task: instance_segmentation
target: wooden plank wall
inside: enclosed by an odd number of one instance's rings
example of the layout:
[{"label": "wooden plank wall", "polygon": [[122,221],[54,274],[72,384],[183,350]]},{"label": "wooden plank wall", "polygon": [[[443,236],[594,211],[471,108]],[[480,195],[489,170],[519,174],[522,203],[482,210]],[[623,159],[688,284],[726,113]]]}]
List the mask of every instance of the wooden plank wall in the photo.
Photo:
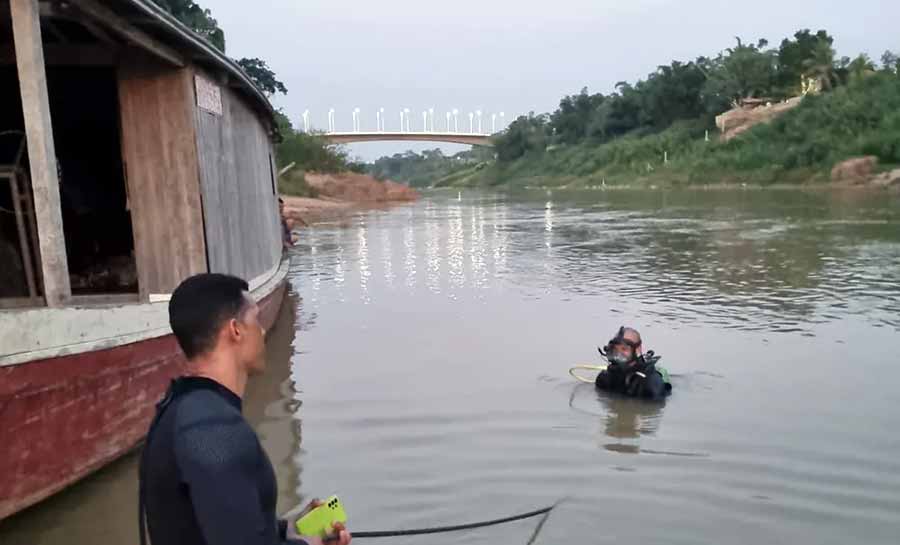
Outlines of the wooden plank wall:
[{"label": "wooden plank wall", "polygon": [[197,129],[201,187],[203,195],[208,254],[210,271],[236,275],[249,281],[271,269],[279,263],[281,256],[281,238],[276,196],[272,181],[274,149],[261,119],[234,91],[220,85],[222,108],[221,115],[196,107],[195,112]]},{"label": "wooden plank wall", "polygon": [[134,53],[135,58],[123,58],[119,70],[119,95],[121,115],[122,145],[135,241],[135,250],[140,292],[143,299],[151,293],[171,293],[184,278],[207,270],[194,115],[193,77],[189,69],[164,66],[154,59]]}]

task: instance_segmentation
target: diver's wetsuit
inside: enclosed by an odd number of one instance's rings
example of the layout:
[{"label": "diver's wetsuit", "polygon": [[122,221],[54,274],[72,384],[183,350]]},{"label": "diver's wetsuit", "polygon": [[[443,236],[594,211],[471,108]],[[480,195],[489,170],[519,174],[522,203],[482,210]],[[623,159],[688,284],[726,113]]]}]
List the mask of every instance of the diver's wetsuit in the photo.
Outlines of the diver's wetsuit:
[{"label": "diver's wetsuit", "polygon": [[633,397],[657,400],[665,398],[671,391],[671,385],[664,381],[662,374],[652,365],[648,365],[636,368],[646,375],[646,378],[639,377],[633,370],[624,371],[618,366],[611,364],[598,375],[594,385],[599,389],[619,393]]},{"label": "diver's wetsuit", "polygon": [[286,523],[276,518],[277,484],[272,466],[255,433],[241,414],[241,398],[212,379],[197,377],[183,377],[174,381],[167,394],[170,401],[149,434],[142,458],[142,486],[150,541],[155,545],[260,545],[305,544],[305,541],[285,539]]}]

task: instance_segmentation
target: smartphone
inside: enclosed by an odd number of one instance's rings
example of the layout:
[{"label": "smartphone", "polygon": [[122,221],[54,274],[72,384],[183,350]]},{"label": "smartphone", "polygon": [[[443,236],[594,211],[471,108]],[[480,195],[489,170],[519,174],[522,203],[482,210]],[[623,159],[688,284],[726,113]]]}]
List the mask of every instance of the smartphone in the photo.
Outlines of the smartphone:
[{"label": "smartphone", "polygon": [[337,496],[331,496],[321,505],[300,518],[296,523],[296,528],[299,534],[309,536],[325,538],[333,533],[333,524],[337,522],[346,523],[347,516]]}]

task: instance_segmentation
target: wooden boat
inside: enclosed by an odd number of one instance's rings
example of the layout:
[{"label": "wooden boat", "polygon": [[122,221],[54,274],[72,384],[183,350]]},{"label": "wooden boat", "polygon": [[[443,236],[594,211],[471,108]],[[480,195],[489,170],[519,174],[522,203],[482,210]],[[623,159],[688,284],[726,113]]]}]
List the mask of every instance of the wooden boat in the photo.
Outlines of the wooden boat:
[{"label": "wooden boat", "polygon": [[235,62],[148,0],[70,1],[0,0],[0,245],[0,519],[45,498],[135,447],[143,437],[155,404],[171,378],[181,373],[184,361],[168,326],[167,299],[180,280],[199,272],[223,272],[246,278],[261,305],[266,326],[274,320],[284,295],[287,264],[283,259],[273,156],[277,130],[271,104]]}]

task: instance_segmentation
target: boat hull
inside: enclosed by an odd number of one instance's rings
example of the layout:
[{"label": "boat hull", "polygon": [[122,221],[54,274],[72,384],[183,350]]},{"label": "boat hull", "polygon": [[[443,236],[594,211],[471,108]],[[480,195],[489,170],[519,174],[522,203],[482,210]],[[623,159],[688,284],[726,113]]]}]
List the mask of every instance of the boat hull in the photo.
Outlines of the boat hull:
[{"label": "boat hull", "polygon": [[[59,491],[135,448],[143,440],[156,405],[172,378],[184,373],[186,362],[172,333],[118,346],[36,360],[0,368],[0,520]],[[273,324],[285,294],[286,282],[282,279],[276,287],[259,300],[263,325],[268,329]]]}]

